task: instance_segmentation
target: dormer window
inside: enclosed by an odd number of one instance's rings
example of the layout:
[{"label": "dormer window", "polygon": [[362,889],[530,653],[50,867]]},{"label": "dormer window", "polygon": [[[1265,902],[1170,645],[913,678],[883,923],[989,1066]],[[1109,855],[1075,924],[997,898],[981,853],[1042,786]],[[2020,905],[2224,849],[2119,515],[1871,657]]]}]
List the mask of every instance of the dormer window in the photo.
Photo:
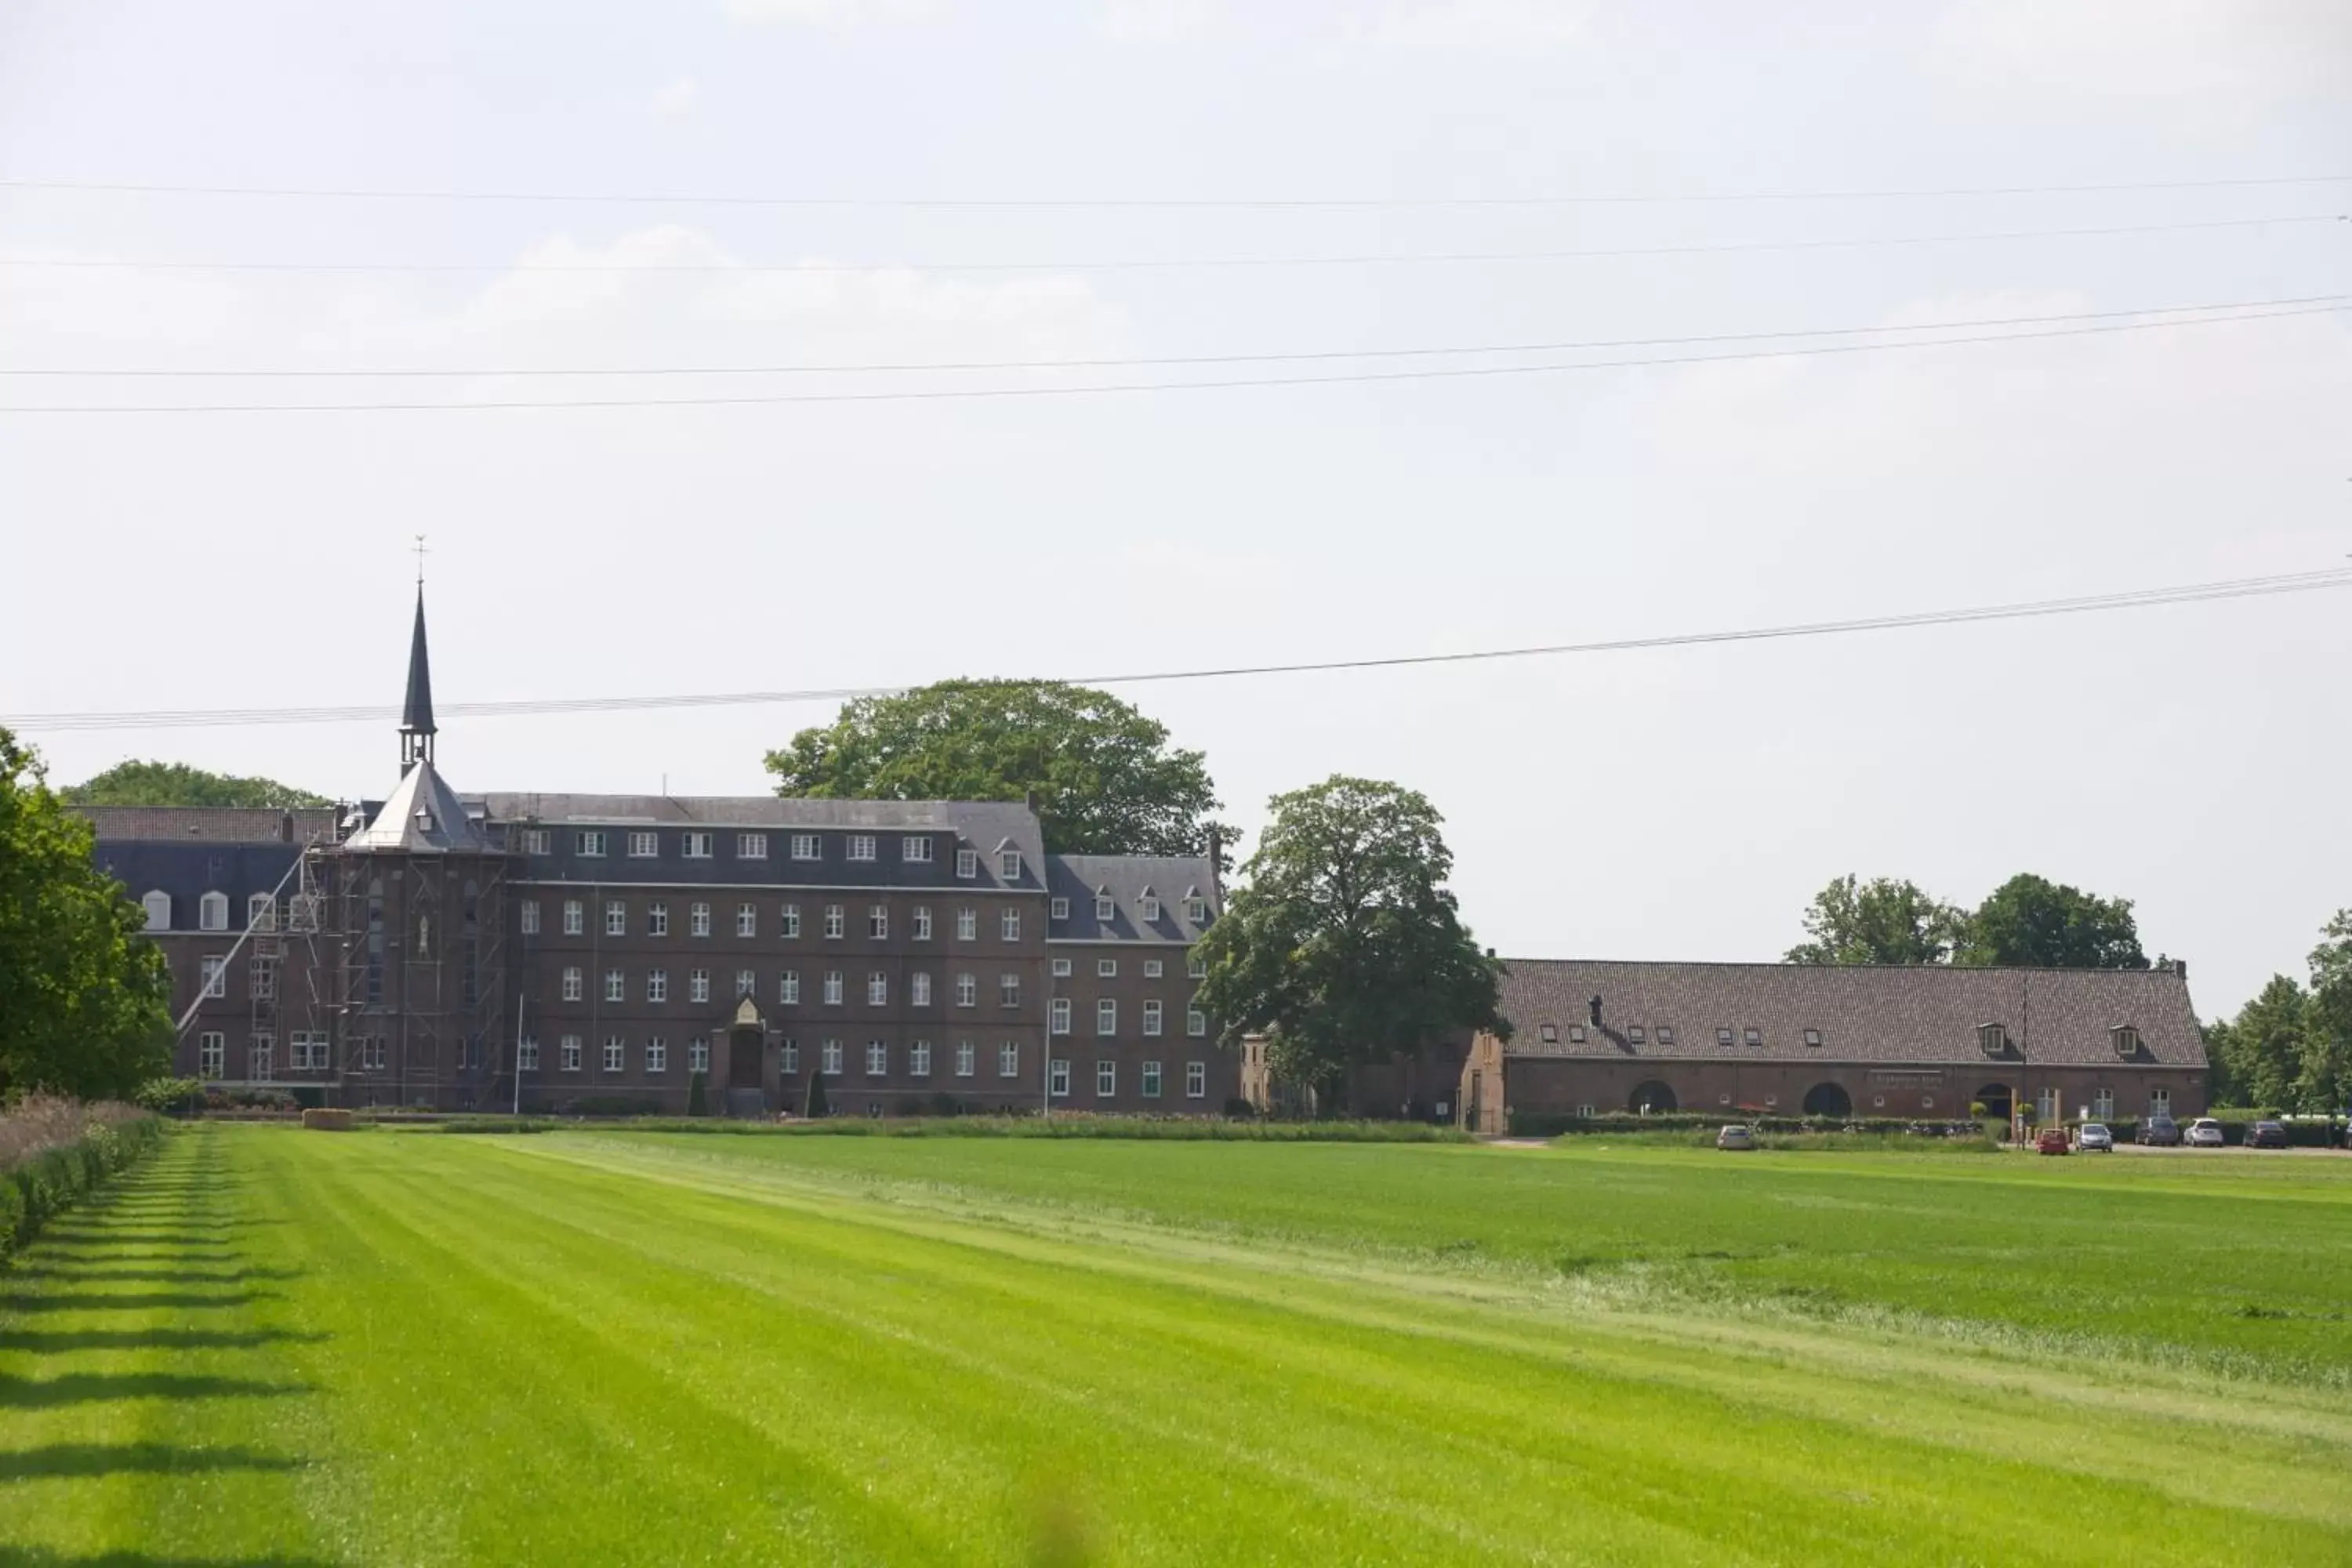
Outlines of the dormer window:
[{"label": "dormer window", "polygon": [[1207,901],[1196,889],[1191,889],[1184,900],[1184,919],[1193,926],[1203,926],[1208,922]]},{"label": "dormer window", "polygon": [[2009,1047],[2008,1034],[2004,1025],[1995,1022],[1988,1022],[1979,1025],[1977,1030],[1980,1050],[1987,1058],[1999,1058],[2006,1055]]},{"label": "dormer window", "polygon": [[956,876],[962,879],[975,879],[977,875],[977,855],[974,849],[966,847],[958,848],[956,856]]},{"label": "dormer window", "polygon": [[1106,888],[1099,888],[1096,890],[1095,906],[1095,917],[1098,922],[1107,922],[1113,921],[1116,916],[1116,901]]},{"label": "dormer window", "polygon": [[1139,900],[1140,920],[1147,924],[1157,923],[1160,917],[1160,903],[1155,893],[1147,886]]},{"label": "dormer window", "polygon": [[200,898],[199,911],[199,930],[206,931],[222,931],[227,929],[228,901],[226,895],[217,891],[207,891]]},{"label": "dormer window", "polygon": [[2128,1024],[2117,1024],[2110,1026],[2109,1035],[2117,1058],[2127,1060],[2135,1059],[2140,1055],[2142,1045],[2140,1033],[2136,1026]]},{"label": "dormer window", "polygon": [[998,855],[1000,879],[1009,881],[1018,880],[1021,875],[1022,857],[1018,849],[1000,848]]},{"label": "dormer window", "polygon": [[1063,921],[1068,920],[1070,913],[1070,902],[1066,897],[1057,897],[1051,900],[1049,910],[1050,919],[1055,921]]},{"label": "dormer window", "polygon": [[259,892],[248,896],[248,925],[256,931],[273,931],[277,927],[277,909],[273,894],[267,892]]},{"label": "dormer window", "polygon": [[144,929],[152,932],[171,930],[171,896],[163,890],[152,890],[142,896],[142,902],[145,916]]}]

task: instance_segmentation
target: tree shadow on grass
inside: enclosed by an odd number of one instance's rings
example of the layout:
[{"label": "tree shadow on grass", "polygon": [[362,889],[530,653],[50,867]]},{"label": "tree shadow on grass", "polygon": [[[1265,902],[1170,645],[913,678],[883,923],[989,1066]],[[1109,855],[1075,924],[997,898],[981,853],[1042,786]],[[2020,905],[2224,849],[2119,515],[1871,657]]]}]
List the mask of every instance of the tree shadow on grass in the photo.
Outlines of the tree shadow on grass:
[{"label": "tree shadow on grass", "polygon": [[0,1330],[0,1352],[26,1351],[39,1354],[58,1354],[85,1350],[125,1350],[146,1349],[178,1351],[255,1349],[284,1343],[317,1343],[332,1338],[328,1332],[276,1329],[212,1330],[159,1327],[135,1330]]},{"label": "tree shadow on grass", "polygon": [[16,1267],[6,1274],[6,1279],[52,1280],[67,1284],[128,1282],[190,1286],[242,1284],[264,1281],[287,1281],[301,1277],[302,1270],[287,1268],[116,1268],[100,1265],[54,1267],[34,1264]]},{"label": "tree shadow on grass", "polygon": [[301,1460],[242,1448],[195,1449],[154,1443],[115,1444],[60,1444],[17,1450],[0,1450],[0,1483],[47,1479],[85,1479],[123,1474],[184,1474],[226,1471],[287,1472],[302,1468]]},{"label": "tree shadow on grass", "polygon": [[182,1291],[154,1291],[116,1294],[66,1292],[0,1296],[0,1313],[85,1310],[152,1310],[234,1308],[266,1300],[280,1300],[274,1292],[243,1289],[208,1294]]},{"label": "tree shadow on grass", "polygon": [[0,1374],[0,1409],[49,1408],[76,1404],[151,1398],[179,1400],[231,1397],[282,1397],[313,1392],[310,1385],[210,1375],[160,1373],[76,1373],[46,1378],[22,1378]]}]

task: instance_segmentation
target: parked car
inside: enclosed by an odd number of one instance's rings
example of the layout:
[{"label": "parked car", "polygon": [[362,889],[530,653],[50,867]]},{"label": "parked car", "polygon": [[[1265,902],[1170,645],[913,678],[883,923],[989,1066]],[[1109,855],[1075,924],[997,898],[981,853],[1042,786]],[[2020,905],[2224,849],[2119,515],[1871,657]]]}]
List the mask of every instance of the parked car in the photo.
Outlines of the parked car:
[{"label": "parked car", "polygon": [[2177,1147],[2182,1142],[2182,1134],[2178,1123],[2167,1115],[2151,1115],[2140,1121],[2136,1139],[2139,1144],[2157,1147]]},{"label": "parked car", "polygon": [[2085,1122],[2079,1128],[2076,1136],[2076,1145],[2082,1151],[2113,1152],[2114,1139],[2110,1130],[2101,1122]]},{"label": "parked car", "polygon": [[2244,1141],[2246,1147],[2261,1149],[2284,1149],[2291,1146],[2291,1141],[2284,1125],[2280,1121],[2264,1120],[2255,1122],[2249,1131]]},{"label": "parked car", "polygon": [[2187,1130],[2183,1139],[2186,1145],[2192,1148],[2221,1148],[2226,1144],[2226,1136],[2221,1124],[2215,1119],[2206,1117],[2194,1120]]},{"label": "parked car", "polygon": [[2066,1131],[2059,1126],[2042,1129],[2036,1138],[2036,1148],[2038,1152],[2044,1155],[2065,1155],[2071,1152],[2071,1145]]},{"label": "parked car", "polygon": [[1719,1129],[1715,1144],[1720,1150],[1753,1150],[1757,1145],[1753,1128],[1743,1124],[1727,1124]]}]

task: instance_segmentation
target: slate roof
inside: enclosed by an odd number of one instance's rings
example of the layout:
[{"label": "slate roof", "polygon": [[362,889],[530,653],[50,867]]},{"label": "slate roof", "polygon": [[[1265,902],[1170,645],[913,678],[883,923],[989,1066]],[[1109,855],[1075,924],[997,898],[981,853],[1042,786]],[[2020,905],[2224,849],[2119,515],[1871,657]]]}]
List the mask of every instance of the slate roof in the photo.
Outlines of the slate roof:
[{"label": "slate roof", "polygon": [[[1069,900],[1069,917],[1049,924],[1049,941],[1156,941],[1189,945],[1207,928],[1185,921],[1183,903],[1189,895],[1204,898],[1211,921],[1219,913],[1221,904],[1213,862],[1206,857],[1180,858],[1057,855],[1048,860],[1048,893]],[[1115,901],[1115,917],[1108,923],[1096,919],[1097,889],[1107,889]],[[1148,892],[1160,900],[1160,920],[1151,923],[1142,920],[1142,900]]]},{"label": "slate roof", "polygon": [[[1502,987],[1502,1009],[1517,1031],[1507,1048],[1511,1056],[1612,1059],[1813,1061],[1938,1064],[1986,1063],[1977,1026],[2002,1023],[2011,1044],[2006,1059],[2049,1065],[2203,1068],[2207,1059],[2183,973],[2176,970],[2106,971],[1534,960],[1510,960]],[[2137,1028],[2142,1047],[2131,1065],[2121,1062],[2109,1028],[2120,1023]],[[1589,998],[1602,999],[1602,1027],[1590,1026]],[[1805,1044],[1807,1030],[1820,1031],[1821,1046]],[[1545,1025],[1555,1026],[1558,1041],[1543,1040]],[[1731,1029],[1732,1044],[1720,1044],[1717,1030]],[[1760,1044],[1745,1043],[1751,1027],[1760,1034]],[[1671,1044],[1659,1039],[1661,1026],[1673,1030]]]},{"label": "slate roof", "polygon": [[422,583],[420,579],[416,600],[408,676],[400,726],[403,733],[430,735],[436,732],[429,671],[429,662]]},{"label": "slate roof", "polygon": [[[331,835],[336,818],[332,808],[301,808],[289,812],[271,808],[93,806],[72,807],[93,823],[99,841],[154,841],[260,844],[289,842],[299,845],[320,834]],[[287,817],[292,817],[292,837],[288,838]]]},{"label": "slate roof", "polygon": [[491,851],[491,843],[481,828],[468,818],[466,808],[428,760],[416,760],[366,826],[352,833],[342,844],[346,852],[388,852],[480,854]]},{"label": "slate roof", "polygon": [[204,893],[216,890],[227,898],[232,931],[243,929],[250,895],[274,890],[300,854],[299,843],[230,843],[216,840],[118,839],[101,840],[93,858],[100,869],[121,882],[133,900],[157,890],[171,895],[171,930],[194,931],[199,925],[199,901]]}]

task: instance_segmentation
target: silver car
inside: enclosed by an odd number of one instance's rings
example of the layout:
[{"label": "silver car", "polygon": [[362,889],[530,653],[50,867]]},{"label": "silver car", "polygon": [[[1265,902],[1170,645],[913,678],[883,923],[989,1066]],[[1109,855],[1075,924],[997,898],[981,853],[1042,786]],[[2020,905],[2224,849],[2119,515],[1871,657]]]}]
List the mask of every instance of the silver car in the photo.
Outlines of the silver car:
[{"label": "silver car", "polygon": [[2114,1141],[2111,1130],[2103,1123],[2087,1122],[2081,1125],[2076,1134],[2076,1147],[2082,1151],[2113,1152]]},{"label": "silver car", "polygon": [[1757,1146],[1755,1134],[1751,1127],[1742,1124],[1730,1124],[1721,1127],[1717,1137],[1716,1145],[1719,1150],[1752,1150]]},{"label": "silver car", "polygon": [[2209,1117],[2195,1119],[2185,1131],[2184,1141],[2186,1145],[2192,1148],[2220,1148],[2225,1146],[2226,1139],[2222,1126],[2217,1120]]}]

